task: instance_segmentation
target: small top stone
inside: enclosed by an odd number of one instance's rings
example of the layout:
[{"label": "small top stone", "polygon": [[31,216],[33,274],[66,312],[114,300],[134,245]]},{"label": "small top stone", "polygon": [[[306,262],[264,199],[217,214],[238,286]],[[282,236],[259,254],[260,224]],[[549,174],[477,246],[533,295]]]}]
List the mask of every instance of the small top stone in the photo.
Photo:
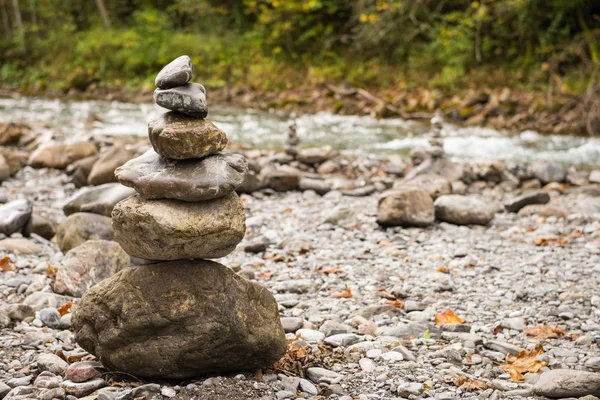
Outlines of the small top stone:
[{"label": "small top stone", "polygon": [[190,81],[194,70],[192,62],[189,56],[184,55],[177,58],[165,66],[158,74],[155,80],[156,87],[163,89],[168,89],[184,85]]}]

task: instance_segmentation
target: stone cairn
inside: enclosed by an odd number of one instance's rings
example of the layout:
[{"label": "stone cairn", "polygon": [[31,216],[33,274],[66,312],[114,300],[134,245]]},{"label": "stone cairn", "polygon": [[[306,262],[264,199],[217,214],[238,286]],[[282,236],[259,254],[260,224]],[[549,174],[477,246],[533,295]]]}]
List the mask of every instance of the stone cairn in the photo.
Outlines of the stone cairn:
[{"label": "stone cairn", "polygon": [[223,152],[227,142],[226,134],[205,118],[208,113],[205,87],[189,82],[194,71],[189,56],[181,56],[163,68],[156,78],[155,102],[169,111],[149,123],[149,138],[153,149],[123,165],[115,173],[120,183],[134,188],[138,193],[119,202],[112,212],[114,234],[122,248],[141,265],[124,269],[85,293],[72,319],[78,345],[97,357],[107,368],[142,377],[182,379],[201,375],[254,370],[275,363],[286,351],[286,342],[275,299],[262,285],[245,280],[227,267],[207,259],[220,258],[232,252],[245,235],[245,217],[242,203],[235,191],[243,182],[248,167],[244,156]]}]

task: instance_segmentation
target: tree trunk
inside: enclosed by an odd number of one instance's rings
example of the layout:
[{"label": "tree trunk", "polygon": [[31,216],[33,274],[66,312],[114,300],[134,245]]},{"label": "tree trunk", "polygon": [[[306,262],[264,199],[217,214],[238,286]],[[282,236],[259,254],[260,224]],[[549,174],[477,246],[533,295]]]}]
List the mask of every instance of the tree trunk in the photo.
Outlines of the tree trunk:
[{"label": "tree trunk", "polygon": [[0,7],[1,21],[3,30],[3,34],[7,37],[10,37],[11,33],[11,28],[8,16],[8,13],[5,7],[4,1],[0,0]]},{"label": "tree trunk", "polygon": [[19,30],[22,30],[23,26],[22,27],[22,22],[19,4],[19,0],[12,0],[13,7],[14,11],[15,21],[16,28]]},{"label": "tree trunk", "polygon": [[36,0],[30,0],[31,14],[31,22],[33,26],[37,25],[37,19],[36,4]]},{"label": "tree trunk", "polygon": [[108,28],[111,26],[110,20],[106,9],[103,0],[96,0],[96,4],[103,22],[104,26]]}]

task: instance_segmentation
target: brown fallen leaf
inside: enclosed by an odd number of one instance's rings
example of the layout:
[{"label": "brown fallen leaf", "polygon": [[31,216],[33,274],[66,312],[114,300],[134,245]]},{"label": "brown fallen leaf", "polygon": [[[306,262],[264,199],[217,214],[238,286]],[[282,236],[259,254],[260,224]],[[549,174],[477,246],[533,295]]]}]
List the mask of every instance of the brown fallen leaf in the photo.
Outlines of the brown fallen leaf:
[{"label": "brown fallen leaf", "polygon": [[385,303],[383,304],[391,305],[397,308],[403,309],[405,307],[404,302],[400,299],[394,299],[396,300],[391,300],[385,301]]},{"label": "brown fallen leaf", "polygon": [[493,331],[493,334],[496,335],[501,332],[502,332],[504,328],[500,325],[499,325],[495,327]]},{"label": "brown fallen leaf", "polygon": [[514,381],[521,381],[525,380],[524,373],[532,372],[533,373],[537,372],[542,368],[546,366],[548,362],[543,362],[536,359],[543,353],[543,348],[540,344],[535,347],[536,348],[529,351],[523,350],[516,357],[507,353],[506,360],[506,364],[502,365],[500,368],[508,373]]},{"label": "brown fallen leaf", "polygon": [[448,309],[443,312],[435,315],[435,325],[457,324],[461,324],[465,322],[465,320],[457,316],[451,309]]},{"label": "brown fallen leaf", "polygon": [[348,288],[342,292],[332,294],[332,297],[335,298],[352,298],[352,294],[350,288]]},{"label": "brown fallen leaf", "polygon": [[385,290],[378,290],[378,293],[383,297],[389,300],[396,300],[397,297],[390,292]]},{"label": "brown fallen leaf", "polygon": [[65,315],[65,314],[69,313],[70,308],[72,307],[74,303],[73,302],[69,302],[58,308],[58,311],[61,316]]},{"label": "brown fallen leaf", "polygon": [[553,327],[549,326],[540,325],[533,327],[524,329],[522,332],[529,336],[533,336],[537,340],[543,340],[547,339],[556,338],[565,335],[566,332],[557,325]]},{"label": "brown fallen leaf", "polygon": [[461,376],[452,382],[456,386],[464,390],[471,391],[487,390],[487,385],[485,382],[478,380],[474,380],[465,376]]},{"label": "brown fallen leaf", "polygon": [[436,272],[449,274],[450,273],[450,269],[444,266],[440,266],[436,271]]},{"label": "brown fallen leaf", "polygon": [[55,277],[57,272],[57,268],[56,268],[49,264],[45,273],[47,277]]},{"label": "brown fallen leaf", "polygon": [[14,271],[16,269],[16,265],[9,260],[11,259],[7,256],[0,260],[0,271],[6,272],[10,271]]},{"label": "brown fallen leaf", "polygon": [[336,267],[324,266],[320,266],[322,267],[315,268],[315,270],[314,271],[320,274],[333,274],[342,273],[344,272],[340,269]]},{"label": "brown fallen leaf", "polygon": [[273,272],[271,271],[265,271],[267,272],[262,272],[257,274],[257,278],[258,277],[262,279],[269,279],[273,276]]}]

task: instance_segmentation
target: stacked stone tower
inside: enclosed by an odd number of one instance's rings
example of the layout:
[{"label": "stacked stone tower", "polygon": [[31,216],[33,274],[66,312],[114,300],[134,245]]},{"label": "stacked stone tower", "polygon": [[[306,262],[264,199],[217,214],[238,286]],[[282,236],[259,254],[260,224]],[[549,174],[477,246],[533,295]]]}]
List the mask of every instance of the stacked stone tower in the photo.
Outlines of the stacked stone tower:
[{"label": "stacked stone tower", "polygon": [[138,193],[116,204],[112,214],[115,238],[129,255],[144,260],[141,266],[127,269],[91,289],[83,297],[73,320],[77,342],[85,349],[94,354],[109,368],[145,377],[182,378],[212,373],[253,370],[277,361],[285,351],[285,339],[274,298],[263,286],[245,280],[223,265],[207,260],[222,257],[232,252],[245,234],[245,217],[242,202],[234,190],[243,183],[248,167],[244,156],[223,152],[227,142],[226,134],[205,118],[208,113],[205,87],[190,81],[194,69],[189,57],[181,56],[162,69],[156,79],[155,102],[169,111],[149,123],[148,133],[153,149],[123,165],[115,173],[120,183],[134,188]]}]

